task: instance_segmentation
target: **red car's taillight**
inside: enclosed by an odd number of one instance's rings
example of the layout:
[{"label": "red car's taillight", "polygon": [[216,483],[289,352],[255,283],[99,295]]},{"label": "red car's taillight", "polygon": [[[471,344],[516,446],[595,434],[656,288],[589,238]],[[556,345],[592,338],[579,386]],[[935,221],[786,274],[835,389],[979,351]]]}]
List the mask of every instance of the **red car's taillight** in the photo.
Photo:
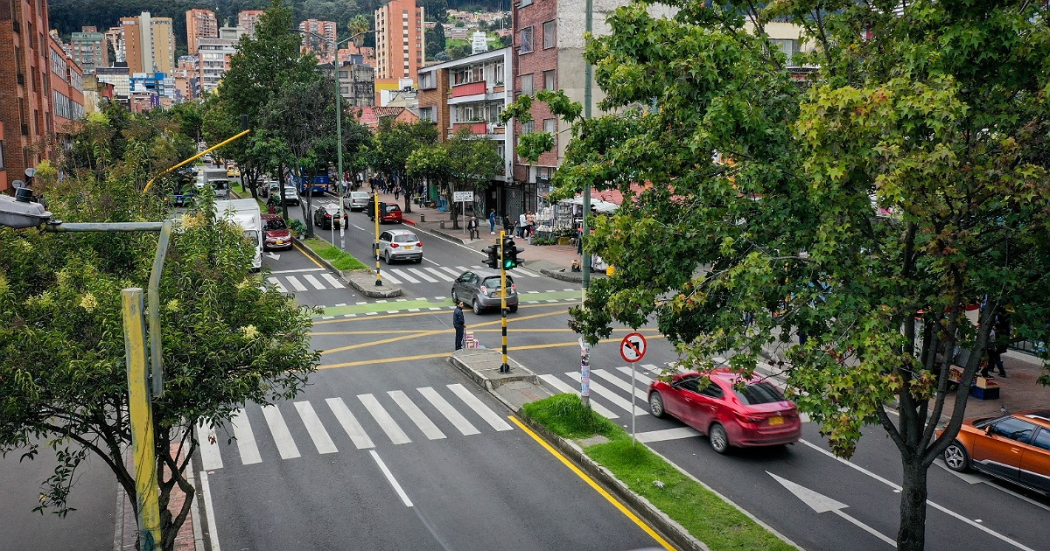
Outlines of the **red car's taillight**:
[{"label": "red car's taillight", "polygon": [[395,249],[399,247],[400,246],[396,243],[391,243],[390,246],[393,249]]},{"label": "red car's taillight", "polygon": [[424,244],[420,241],[416,243],[417,248],[418,247],[422,247],[423,245]]},{"label": "red car's taillight", "polygon": [[746,413],[738,412],[734,412],[736,416],[740,421],[753,424],[756,424],[762,421],[763,418],[752,415]]}]

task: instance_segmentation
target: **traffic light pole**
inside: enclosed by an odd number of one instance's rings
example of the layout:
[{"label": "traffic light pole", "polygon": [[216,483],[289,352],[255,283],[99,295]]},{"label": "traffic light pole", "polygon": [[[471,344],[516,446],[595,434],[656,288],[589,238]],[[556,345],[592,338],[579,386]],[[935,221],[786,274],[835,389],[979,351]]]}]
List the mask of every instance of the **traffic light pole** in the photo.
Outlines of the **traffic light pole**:
[{"label": "traffic light pole", "polygon": [[506,274],[506,250],[505,246],[506,236],[506,230],[500,231],[499,248],[501,287],[501,322],[502,344],[502,363],[500,369],[500,373],[509,373],[510,369],[507,352],[507,316],[506,291],[507,287]]}]

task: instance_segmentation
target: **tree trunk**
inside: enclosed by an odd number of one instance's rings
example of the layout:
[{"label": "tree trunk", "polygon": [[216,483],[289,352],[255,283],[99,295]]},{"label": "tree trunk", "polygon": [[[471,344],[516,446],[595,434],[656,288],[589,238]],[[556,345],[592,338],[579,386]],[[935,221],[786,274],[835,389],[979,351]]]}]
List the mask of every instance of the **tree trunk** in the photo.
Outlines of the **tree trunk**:
[{"label": "tree trunk", "polygon": [[897,546],[900,551],[922,551],[924,547],[928,489],[927,484],[927,467],[923,465],[922,457],[921,453],[902,454],[903,475],[900,508],[900,523],[897,538]]},{"label": "tree trunk", "polygon": [[313,226],[313,222],[311,218],[312,205],[313,173],[308,176],[304,176],[300,163],[299,175],[301,184],[305,182],[305,192],[306,202],[300,201],[300,205],[306,205],[302,207],[305,223],[307,240],[314,237]]},{"label": "tree trunk", "polygon": [[411,207],[412,203],[411,199],[413,194],[413,188],[411,180],[403,173],[401,180],[404,184],[402,188],[405,201],[404,213],[411,213],[412,211]]}]

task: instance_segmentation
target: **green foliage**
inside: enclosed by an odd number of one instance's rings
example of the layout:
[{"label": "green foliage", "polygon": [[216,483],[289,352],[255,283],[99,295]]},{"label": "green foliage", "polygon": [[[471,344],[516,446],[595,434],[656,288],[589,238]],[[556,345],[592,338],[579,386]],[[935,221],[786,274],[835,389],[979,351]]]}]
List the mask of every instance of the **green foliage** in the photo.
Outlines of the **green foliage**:
[{"label": "green foliage", "polygon": [[319,256],[328,261],[337,269],[341,271],[354,270],[368,270],[369,268],[351,255],[342,251],[338,248],[321,239],[311,238],[304,243]]},{"label": "green foliage", "polygon": [[599,435],[611,438],[623,437],[625,433],[619,426],[589,408],[584,407],[579,396],[572,394],[558,394],[545,399],[529,403],[523,406],[522,411],[524,416],[539,423],[561,437],[573,439],[582,438],[588,438],[595,435]]}]

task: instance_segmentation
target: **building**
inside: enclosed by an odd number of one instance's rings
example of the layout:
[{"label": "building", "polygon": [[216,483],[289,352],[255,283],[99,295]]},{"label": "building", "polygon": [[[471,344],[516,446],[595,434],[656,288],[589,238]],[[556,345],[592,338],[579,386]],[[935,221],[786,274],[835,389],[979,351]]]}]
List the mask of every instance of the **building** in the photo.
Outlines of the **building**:
[{"label": "building", "polygon": [[98,67],[95,74],[99,83],[107,84],[112,86],[112,100],[126,105],[128,104],[130,89],[130,76],[129,69],[126,64],[119,64],[112,67]]},{"label": "building", "polygon": [[346,105],[353,107],[372,107],[376,105],[375,100],[376,93],[375,88],[375,68],[361,64],[342,64],[339,69],[340,92]]},{"label": "building", "polygon": [[240,36],[244,33],[244,29],[240,27],[224,27],[219,31],[220,37],[214,38],[200,39],[198,43],[199,73],[199,88],[202,95],[210,92],[216,89],[225,74],[230,68],[230,59],[233,54],[237,53]]},{"label": "building", "polygon": [[255,39],[255,30],[261,16],[266,11],[262,10],[246,10],[238,13],[238,26],[244,28],[246,34]]},{"label": "building", "polygon": [[198,40],[202,38],[218,38],[218,23],[216,15],[213,11],[202,9],[191,9],[186,12],[186,25],[188,52],[189,55],[196,55],[198,48]]},{"label": "building", "polygon": [[199,59],[197,56],[180,56],[177,61],[177,65],[175,70],[172,75],[175,89],[175,98],[176,102],[186,101],[201,97]]},{"label": "building", "polygon": [[309,19],[299,23],[299,31],[303,33],[301,51],[314,53],[322,64],[333,62],[336,58],[337,28],[335,21],[324,21],[313,19]]},{"label": "building", "polygon": [[114,52],[113,63],[126,63],[126,51],[122,26],[116,26],[108,29],[104,34],[109,47]]},{"label": "building", "polygon": [[418,106],[420,120],[432,122],[437,126],[439,140],[444,141],[452,134],[465,128],[479,139],[494,140],[497,144],[497,150],[504,161],[504,170],[483,193],[484,212],[495,207],[498,212],[505,212],[507,205],[521,203],[522,186],[513,181],[513,155],[508,154],[514,142],[513,127],[508,128],[499,122],[499,116],[514,99],[514,92],[506,84],[513,81],[512,61],[513,57],[512,48],[506,47],[427,67],[418,72],[419,87]]},{"label": "building", "polygon": [[152,73],[133,73],[129,79],[129,106],[132,112],[140,113],[157,108],[169,108],[175,103],[176,91],[174,78],[163,72],[156,72]]},{"label": "building", "polygon": [[416,6],[415,0],[393,0],[375,12],[375,22],[377,70],[377,79],[397,79],[406,78],[415,79],[419,70],[424,67],[425,52],[424,31],[424,9]]},{"label": "building", "polygon": [[49,75],[48,81],[51,91],[51,113],[45,112],[45,116],[52,119],[45,121],[49,136],[53,138],[56,152],[71,146],[71,139],[74,123],[84,117],[83,73],[81,67],[66,52],[64,46],[55,33],[48,33]]},{"label": "building", "polygon": [[489,50],[488,41],[486,33],[479,31],[477,31],[472,34],[471,42],[472,50],[472,54],[484,52]]},{"label": "building", "polygon": [[368,66],[374,68],[376,67],[376,61],[375,48],[371,47],[358,46],[352,42],[348,42],[344,48],[339,49],[337,53],[338,57],[339,63],[344,64],[348,63]]},{"label": "building", "polygon": [[149,12],[143,12],[137,17],[121,18],[125,55],[129,70],[133,73],[146,72],[159,72],[170,73],[175,67],[174,55],[175,43],[172,18],[152,17]]},{"label": "building", "polygon": [[96,67],[104,67],[110,65],[109,46],[105,35],[92,26],[83,26],[81,32],[73,32],[70,41],[72,59],[82,68],[84,74],[94,73]]},{"label": "building", "polygon": [[[25,169],[34,167],[52,154],[50,137],[53,126],[51,110],[49,24],[46,2],[6,2],[0,10],[0,121],[3,125],[2,148],[2,163],[10,180],[23,179]],[[0,192],[11,194],[9,181],[0,182]]]}]

